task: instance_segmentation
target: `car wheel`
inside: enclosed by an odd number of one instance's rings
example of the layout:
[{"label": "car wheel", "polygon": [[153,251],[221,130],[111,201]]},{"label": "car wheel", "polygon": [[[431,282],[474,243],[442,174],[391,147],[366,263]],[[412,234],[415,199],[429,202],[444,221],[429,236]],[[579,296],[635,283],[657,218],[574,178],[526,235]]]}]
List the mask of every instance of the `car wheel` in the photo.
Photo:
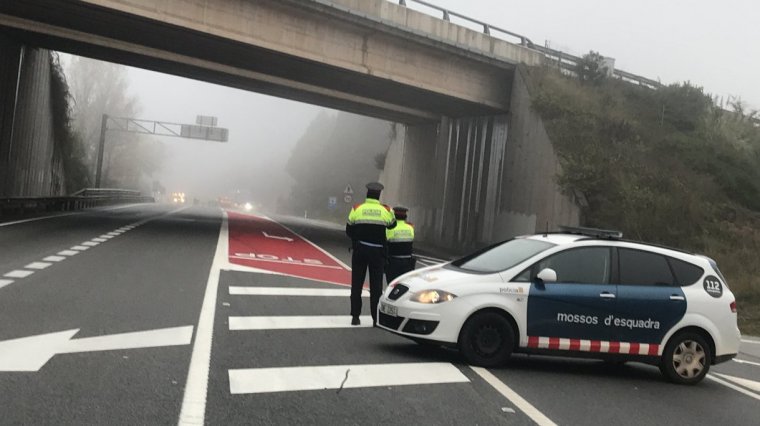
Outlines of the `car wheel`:
[{"label": "car wheel", "polygon": [[474,315],[467,320],[460,333],[459,348],[467,362],[471,364],[486,367],[493,367],[503,364],[511,355],[514,344],[514,330],[510,323],[507,319],[495,312],[482,312]]},{"label": "car wheel", "polygon": [[663,352],[660,365],[660,369],[664,376],[674,383],[692,385],[698,383],[706,376],[712,361],[712,356],[709,345],[706,341],[700,334],[691,332],[685,332],[677,335],[670,339]]}]

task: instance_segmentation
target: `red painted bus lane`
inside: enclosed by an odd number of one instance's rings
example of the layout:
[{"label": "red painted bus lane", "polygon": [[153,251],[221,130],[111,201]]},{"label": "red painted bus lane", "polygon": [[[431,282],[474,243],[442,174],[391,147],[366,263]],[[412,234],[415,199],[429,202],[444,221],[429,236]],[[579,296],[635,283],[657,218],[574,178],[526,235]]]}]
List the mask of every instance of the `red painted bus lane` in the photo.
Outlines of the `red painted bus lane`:
[{"label": "red painted bus lane", "polygon": [[293,276],[344,285],[350,285],[350,271],[330,256],[290,230],[269,219],[261,217],[233,212],[228,212],[229,224],[229,262],[236,264]]}]

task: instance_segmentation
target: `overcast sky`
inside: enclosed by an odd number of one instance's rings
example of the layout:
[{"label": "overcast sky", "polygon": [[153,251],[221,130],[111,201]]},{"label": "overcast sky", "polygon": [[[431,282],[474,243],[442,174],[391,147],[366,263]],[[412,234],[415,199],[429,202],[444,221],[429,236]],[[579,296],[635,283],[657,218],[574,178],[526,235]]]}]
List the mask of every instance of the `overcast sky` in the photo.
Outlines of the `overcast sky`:
[{"label": "overcast sky", "polygon": [[[719,2],[670,0],[664,1],[644,0],[633,2],[593,0],[428,0],[441,6],[527,36],[534,42],[542,44],[547,40],[552,47],[579,55],[594,50],[616,59],[616,68],[668,83],[686,81],[705,87],[708,92],[724,97],[740,95],[751,107],[760,108],[760,86],[755,81],[760,71],[760,46],[760,6],[746,0],[728,0]],[[321,108],[295,102],[132,68],[129,72],[132,93],[140,99],[143,118],[179,122],[194,122],[197,113],[219,117],[219,125],[230,128],[230,142],[226,144],[166,138],[162,139],[168,148],[169,157],[159,178],[169,191],[184,190],[208,197],[245,185],[247,180],[269,180],[259,185],[285,188],[288,179],[283,167],[291,148]]]},{"label": "overcast sky", "polygon": [[667,83],[688,81],[704,87],[710,93],[721,96],[739,96],[755,108],[760,108],[760,9],[760,2],[749,0],[724,0],[720,1],[694,0],[641,0],[635,1],[597,0],[429,0],[429,2],[523,35],[542,45],[547,39],[552,47],[580,55],[592,50],[616,59],[616,68]]}]

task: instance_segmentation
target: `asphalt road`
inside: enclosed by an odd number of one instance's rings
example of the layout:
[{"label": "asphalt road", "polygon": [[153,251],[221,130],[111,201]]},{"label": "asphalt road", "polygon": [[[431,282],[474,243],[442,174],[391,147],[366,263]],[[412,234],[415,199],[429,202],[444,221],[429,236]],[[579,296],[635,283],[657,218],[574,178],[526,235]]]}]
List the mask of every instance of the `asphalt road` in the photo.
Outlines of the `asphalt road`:
[{"label": "asphalt road", "polygon": [[263,424],[321,424],[338,425],[393,424],[470,425],[527,424],[760,424],[760,342],[748,337],[737,360],[714,367],[709,378],[695,387],[677,386],[664,381],[656,368],[634,363],[616,367],[595,361],[517,355],[503,368],[483,370],[469,368],[455,350],[425,347],[370,327],[348,327],[348,246],[342,227],[299,218],[259,218],[208,208],[143,204],[96,210],[0,226],[0,424]]}]

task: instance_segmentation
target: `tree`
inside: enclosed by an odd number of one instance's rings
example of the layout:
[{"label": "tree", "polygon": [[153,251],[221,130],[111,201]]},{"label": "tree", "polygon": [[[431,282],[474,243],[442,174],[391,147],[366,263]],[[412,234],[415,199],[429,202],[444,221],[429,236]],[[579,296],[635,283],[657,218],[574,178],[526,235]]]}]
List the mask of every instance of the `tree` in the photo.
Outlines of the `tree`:
[{"label": "tree", "polygon": [[[94,175],[96,166],[102,114],[119,117],[136,117],[140,111],[137,98],[129,94],[129,83],[125,66],[81,57],[74,57],[66,69],[74,103],[72,108],[76,131],[82,138],[87,162]],[[118,132],[108,132],[103,164],[103,186],[107,186],[140,189],[146,192],[150,190],[150,176],[159,169],[164,155],[164,148],[159,142],[137,134]]]},{"label": "tree", "polygon": [[577,70],[576,70],[578,77],[582,82],[587,81],[593,84],[599,84],[607,79],[610,71],[608,67],[605,63],[605,58],[597,52],[591,51],[589,53],[583,56],[581,61],[577,65]]}]

